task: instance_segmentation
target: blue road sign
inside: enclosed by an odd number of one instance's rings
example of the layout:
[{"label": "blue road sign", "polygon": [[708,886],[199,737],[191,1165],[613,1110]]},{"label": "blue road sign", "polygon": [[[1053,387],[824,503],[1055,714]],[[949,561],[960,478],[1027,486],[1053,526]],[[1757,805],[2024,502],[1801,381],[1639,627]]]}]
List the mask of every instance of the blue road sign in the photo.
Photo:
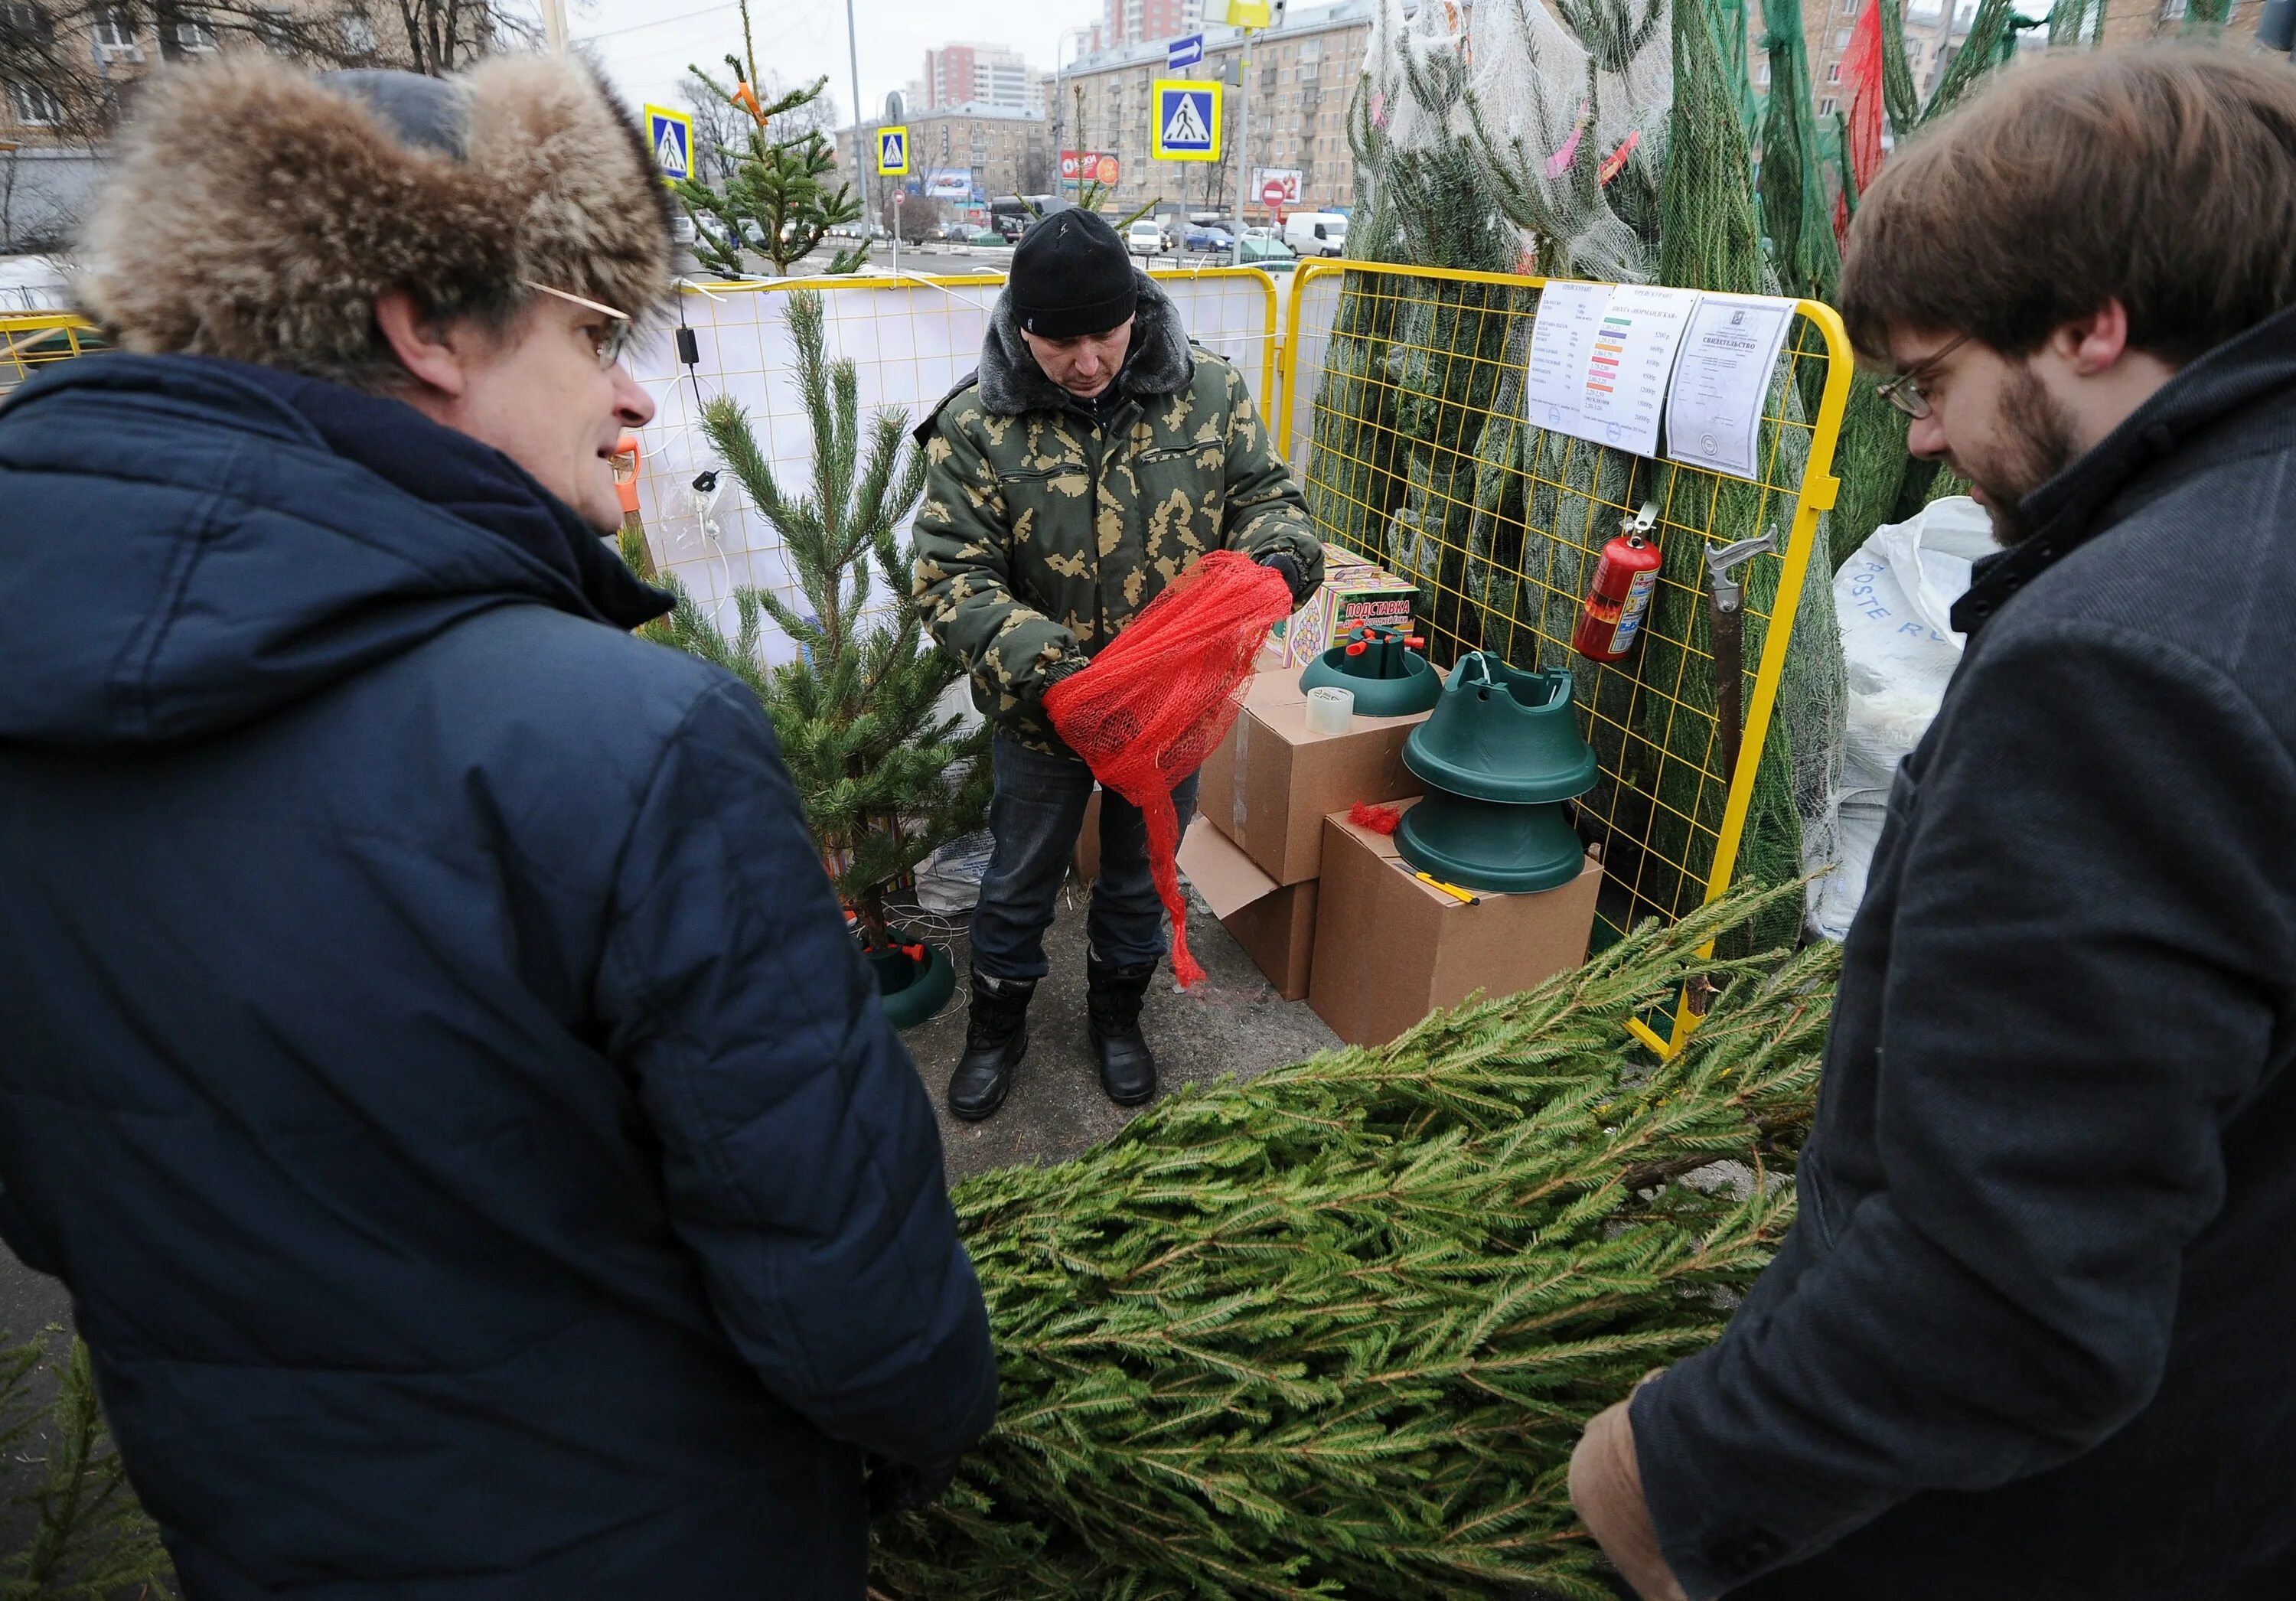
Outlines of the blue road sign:
[{"label": "blue road sign", "polygon": [[1168,71],[1175,71],[1197,64],[1203,58],[1203,35],[1200,33],[1168,41]]},{"label": "blue road sign", "polygon": [[649,143],[659,169],[667,181],[692,177],[692,127],[689,115],[647,103],[644,108],[648,122]]},{"label": "blue road sign", "polygon": [[1151,127],[1151,158],[1175,160],[1216,160],[1219,155],[1221,85],[1216,81],[1160,78],[1153,85],[1153,117]]}]

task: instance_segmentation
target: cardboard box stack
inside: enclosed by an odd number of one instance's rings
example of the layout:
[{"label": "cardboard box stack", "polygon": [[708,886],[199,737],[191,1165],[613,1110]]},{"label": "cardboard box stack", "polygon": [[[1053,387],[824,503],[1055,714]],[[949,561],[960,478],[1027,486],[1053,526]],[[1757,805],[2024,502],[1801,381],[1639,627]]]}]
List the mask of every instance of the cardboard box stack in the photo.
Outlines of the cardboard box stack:
[{"label": "cardboard box stack", "polygon": [[1591,854],[1572,883],[1539,893],[1481,895],[1471,905],[1424,882],[1399,858],[1394,838],[1359,827],[1341,811],[1325,817],[1316,940],[1311,964],[1310,1005],[1342,1040],[1352,1045],[1384,1044],[1416,1024],[1431,1010],[1456,1005],[1478,989],[1507,995],[1584,961],[1601,883],[1601,866]]},{"label": "cardboard box stack", "polygon": [[[1325,582],[1263,652],[1231,732],[1201,768],[1196,817],[1182,840],[1177,862],[1199,894],[1285,1000],[1305,999],[1349,1044],[1382,1043],[1478,989],[1511,993],[1584,960],[1601,878],[1594,858],[1573,883],[1538,895],[1484,895],[1471,906],[1422,882],[1400,861],[1392,838],[1354,825],[1348,814],[1357,802],[1407,806],[1424,787],[1402,762],[1405,741],[1426,715],[1356,718],[1343,735],[1310,732],[1300,677],[1306,663],[1349,628],[1372,620],[1409,628],[1416,589],[1345,552],[1327,550]],[[1096,794],[1076,852],[1078,877],[1093,877],[1098,855]]]},{"label": "cardboard box stack", "polygon": [[1357,718],[1344,735],[1310,732],[1299,668],[1286,663],[1262,670],[1248,682],[1236,725],[1201,769],[1197,818],[1183,842],[1178,862],[1203,898],[1285,999],[1303,999],[1308,992],[1325,814],[1364,801],[1382,801],[1418,793],[1421,787],[1401,763],[1403,741],[1423,717]]}]

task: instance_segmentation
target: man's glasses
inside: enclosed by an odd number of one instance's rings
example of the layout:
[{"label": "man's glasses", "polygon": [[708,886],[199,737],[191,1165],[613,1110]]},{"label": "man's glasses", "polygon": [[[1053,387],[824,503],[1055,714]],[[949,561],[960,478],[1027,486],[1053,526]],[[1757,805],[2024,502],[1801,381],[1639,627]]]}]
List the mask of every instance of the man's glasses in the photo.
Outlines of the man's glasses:
[{"label": "man's glasses", "polygon": [[1877,393],[1890,405],[1906,416],[1917,420],[1927,418],[1931,413],[1931,403],[1922,386],[1931,369],[1972,336],[1965,333],[1954,339],[1905,373],[1877,386]]},{"label": "man's glasses", "polygon": [[536,281],[527,280],[524,286],[612,319],[603,334],[593,340],[595,357],[601,371],[611,369],[619,363],[627,348],[634,332],[634,324],[628,314],[594,300]]}]

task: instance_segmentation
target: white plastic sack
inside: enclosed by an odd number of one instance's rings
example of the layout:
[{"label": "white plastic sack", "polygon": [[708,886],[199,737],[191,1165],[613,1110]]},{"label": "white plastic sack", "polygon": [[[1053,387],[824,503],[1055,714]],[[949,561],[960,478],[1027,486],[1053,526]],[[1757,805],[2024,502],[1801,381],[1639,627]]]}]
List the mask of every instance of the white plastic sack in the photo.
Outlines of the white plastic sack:
[{"label": "white plastic sack", "polygon": [[1950,608],[1967,589],[1973,561],[1997,549],[1989,517],[1973,499],[1955,496],[1931,503],[1914,520],[1880,528],[1834,577],[1834,595],[1847,669],[1846,744],[1841,782],[1833,800],[1833,859],[1807,865],[1833,869],[1810,888],[1808,915],[1814,932],[1836,940],[1844,937],[1862,900],[1898,765],[1926,733],[1962,656],[1965,637],[1950,628]]},{"label": "white plastic sack", "polygon": [[977,903],[993,849],[993,837],[986,829],[952,840],[916,866],[915,886],[919,907],[927,912],[944,916],[972,909]]}]

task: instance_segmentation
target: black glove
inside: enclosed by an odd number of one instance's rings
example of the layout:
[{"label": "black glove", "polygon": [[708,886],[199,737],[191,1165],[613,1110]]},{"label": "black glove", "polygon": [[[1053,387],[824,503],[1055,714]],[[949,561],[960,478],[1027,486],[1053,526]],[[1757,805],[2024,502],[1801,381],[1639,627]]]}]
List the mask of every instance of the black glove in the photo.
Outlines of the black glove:
[{"label": "black glove", "polygon": [[947,1490],[953,1477],[955,1461],[931,1466],[897,1463],[872,1454],[866,1457],[866,1491],[870,1515],[873,1517],[925,1509]]},{"label": "black glove", "polygon": [[1300,565],[1292,556],[1284,552],[1275,552],[1259,558],[1259,564],[1278,573],[1287,584],[1292,605],[1296,608],[1304,603],[1308,596],[1308,587],[1304,581]]},{"label": "black glove", "polygon": [[1054,686],[1090,666],[1090,659],[1080,653],[1062,658],[1046,669],[1040,678],[1037,699],[1040,703],[1043,697]]}]

